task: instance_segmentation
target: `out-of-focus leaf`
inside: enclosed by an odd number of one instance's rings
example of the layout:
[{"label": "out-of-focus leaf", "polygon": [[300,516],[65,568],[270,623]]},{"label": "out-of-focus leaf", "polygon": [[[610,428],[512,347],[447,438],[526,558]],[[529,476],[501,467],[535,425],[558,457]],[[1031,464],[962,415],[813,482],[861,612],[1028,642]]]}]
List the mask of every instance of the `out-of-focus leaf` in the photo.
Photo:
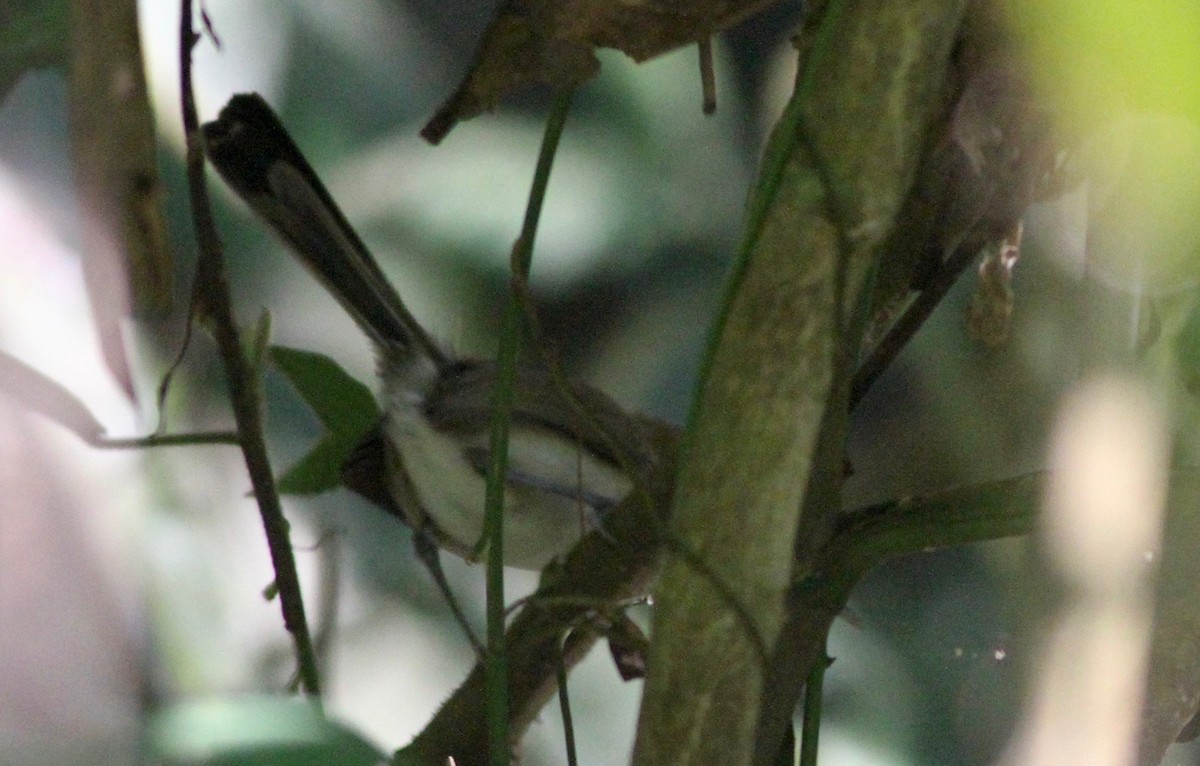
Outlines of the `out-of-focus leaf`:
[{"label": "out-of-focus leaf", "polygon": [[343,370],[338,364],[325,355],[297,349],[273,346],[270,351],[272,361],[283,372],[320,419],[323,425],[333,433],[351,433],[358,437],[370,427],[380,415],[370,390]]},{"label": "out-of-focus leaf", "polygon": [[278,489],[281,494],[311,495],[321,493],[335,488],[341,484],[341,466],[350,451],[345,442],[328,436],[316,444],[306,455],[288,469],[279,479]]},{"label": "out-of-focus leaf", "polygon": [[1121,0],[1099,0],[1084,4],[1066,0],[1019,0],[1001,5],[1025,42],[1030,71],[1036,73],[1037,86],[1055,101],[1062,126],[1080,135],[1126,111],[1166,112],[1200,119],[1200,88],[1194,74],[1200,66],[1200,47],[1195,44],[1200,28],[1200,6],[1186,0],[1168,0],[1151,4],[1128,3]]},{"label": "out-of-focus leaf", "polygon": [[595,76],[599,69],[594,48],[617,48],[639,62],[701,40],[771,5],[775,0],[650,0],[634,3],[623,0],[509,0],[500,9],[485,34],[464,82],[426,125],[421,135],[436,144],[459,122],[493,108],[510,91],[532,84],[541,84],[570,89]]},{"label": "out-of-focus leaf", "polygon": [[1175,360],[1181,379],[1181,383],[1188,391],[1194,395],[1200,394],[1200,302],[1190,312],[1175,340]]},{"label": "out-of-focus leaf", "polygon": [[153,115],[148,98],[139,39],[136,0],[73,0],[71,17],[70,88],[72,152],[80,219],[85,279],[106,364],[131,398],[133,393],[120,323],[131,312],[146,315],[165,313],[171,301],[171,260],[157,166]]},{"label": "out-of-focus leaf", "polygon": [[105,430],[82,401],[60,384],[12,356],[0,351],[0,392],[10,396],[23,405],[54,421],[73,432],[86,442],[95,443],[103,437]]},{"label": "out-of-focus leaf", "polygon": [[270,350],[272,360],[310,406],[326,430],[326,434],[311,451],[280,478],[279,491],[286,494],[313,494],[335,488],[340,484],[341,464],[381,415],[369,389],[346,373],[337,363],[324,355],[295,349],[273,346]]},{"label": "out-of-focus leaf", "polygon": [[1192,119],[1164,113],[1128,113],[1099,126],[1089,137],[1080,154],[1078,165],[1088,180],[1089,218],[1087,236],[1088,272],[1110,286],[1130,293],[1159,294],[1173,292],[1200,284],[1200,222],[1195,213],[1200,201],[1200,126]]},{"label": "out-of-focus leaf", "polygon": [[381,762],[386,756],[354,731],[325,717],[317,705],[302,700],[285,698],[251,698],[186,704],[160,711],[148,723],[146,741],[147,762],[169,766],[199,764],[214,766],[365,766]]},{"label": "out-of-focus leaf", "polygon": [[1141,764],[1159,763],[1167,749],[1197,712],[1197,702],[1200,698],[1200,610],[1196,596],[1195,550],[1200,541],[1200,484],[1192,473],[1177,472],[1171,480],[1163,538],[1162,558],[1159,565],[1157,602],[1155,607],[1154,626],[1145,691],[1145,700],[1138,740],[1139,755],[1135,762]]},{"label": "out-of-focus leaf", "polygon": [[6,3],[0,10],[0,100],[6,98],[16,81],[27,71],[35,68],[61,65],[65,59],[69,25],[69,3],[65,0],[27,0],[19,3]]}]

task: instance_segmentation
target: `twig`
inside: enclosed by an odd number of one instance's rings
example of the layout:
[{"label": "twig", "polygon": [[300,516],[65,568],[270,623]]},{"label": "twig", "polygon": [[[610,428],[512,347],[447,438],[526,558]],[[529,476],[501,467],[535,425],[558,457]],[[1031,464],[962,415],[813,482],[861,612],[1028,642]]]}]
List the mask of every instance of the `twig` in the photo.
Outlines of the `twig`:
[{"label": "twig", "polygon": [[199,37],[192,28],[192,0],[181,0],[180,52],[182,111],[187,150],[187,175],[194,226],[198,247],[197,287],[205,314],[210,321],[225,369],[231,402],[247,468],[262,519],[273,564],[285,627],[292,636],[298,664],[298,674],[303,688],[309,695],[320,696],[320,685],[316,657],[306,620],[303,601],[289,537],[289,526],[282,512],[265,446],[258,383],[242,350],[225,273],[224,256],[216,229],[205,182],[204,161],[192,83],[192,50]]},{"label": "twig", "polygon": [[142,437],[127,437],[113,438],[105,435],[105,428],[84,403],[62,384],[7,353],[0,351],[0,394],[9,396],[30,410],[43,416],[72,432],[87,444],[98,449],[133,449],[166,446],[183,446],[213,444],[238,445],[240,436],[235,432],[225,431],[167,434],[158,432]]},{"label": "twig", "polygon": [[902,556],[929,550],[1024,535],[1032,531],[1040,493],[1046,477],[1046,472],[1034,472],[1015,477],[941,492],[923,497],[911,497],[872,506],[844,514],[829,543],[823,548],[811,581],[843,601],[860,578],[886,561]]},{"label": "twig", "polygon": [[578,761],[574,728],[567,683],[568,674],[566,664],[561,646],[560,645],[557,679],[559,702],[564,731],[564,744],[568,766],[578,766]]},{"label": "twig", "polygon": [[712,38],[706,35],[698,41],[699,62],[702,90],[702,110],[705,115],[714,114],[717,108],[717,100],[715,76],[713,60]]},{"label": "twig", "polygon": [[[505,311],[497,361],[497,379],[493,394],[490,440],[490,453],[486,489],[485,543],[487,548],[487,572],[486,599],[488,648],[486,674],[489,761],[495,766],[506,766],[511,760],[508,713],[509,679],[505,644],[503,566],[503,512],[507,465],[508,435],[515,392],[516,369],[520,346],[521,309],[514,294],[509,300]],[[514,280],[523,281],[528,277],[534,242],[551,170],[570,104],[571,92],[566,90],[556,99],[546,126],[521,231],[512,249],[511,266]]]},{"label": "twig", "polygon": [[852,413],[874,383],[926,321],[980,250],[977,244],[965,243],[954,250],[948,259],[943,263],[930,282],[918,295],[855,372],[851,385],[849,408]]},{"label": "twig", "polygon": [[805,683],[801,740],[798,766],[816,766],[817,762],[819,733],[822,705],[823,684],[825,673],[832,660],[826,655],[815,663]]},{"label": "twig", "polygon": [[135,449],[178,446],[213,445],[225,445],[236,446],[240,444],[240,438],[237,432],[227,431],[204,432],[169,434],[154,434],[143,437],[117,438],[102,438],[94,440],[88,440],[88,444],[98,449]]}]

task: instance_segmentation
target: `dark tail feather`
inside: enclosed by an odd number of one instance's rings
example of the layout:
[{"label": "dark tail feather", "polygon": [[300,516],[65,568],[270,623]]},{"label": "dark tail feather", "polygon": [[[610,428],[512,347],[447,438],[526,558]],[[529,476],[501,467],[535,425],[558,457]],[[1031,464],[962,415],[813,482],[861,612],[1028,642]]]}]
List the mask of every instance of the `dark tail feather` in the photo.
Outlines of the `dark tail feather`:
[{"label": "dark tail feather", "polygon": [[324,284],[368,335],[383,348],[427,355],[439,369],[448,365],[448,359],[408,311],[398,295],[266,101],[256,94],[234,95],[215,120],[203,126],[206,154],[226,182],[289,244],[300,261]]}]

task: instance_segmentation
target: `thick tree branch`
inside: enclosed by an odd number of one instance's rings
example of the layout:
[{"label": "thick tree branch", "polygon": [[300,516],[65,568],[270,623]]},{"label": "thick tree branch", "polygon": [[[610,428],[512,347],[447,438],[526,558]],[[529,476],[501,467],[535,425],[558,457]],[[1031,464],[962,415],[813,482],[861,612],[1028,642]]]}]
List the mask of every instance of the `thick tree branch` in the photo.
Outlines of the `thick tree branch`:
[{"label": "thick tree branch", "polygon": [[[840,477],[840,435],[844,433],[850,350],[858,348],[863,323],[860,300],[876,259],[909,192],[939,99],[949,55],[966,2],[833,2],[818,10],[815,38],[806,47],[798,91],[771,139],[751,206],[741,260],[702,384],[681,465],[671,526],[713,569],[756,620],[759,634],[773,647],[788,616],[785,597],[798,550],[806,557],[819,550],[831,531]],[[660,588],[646,690],[635,753],[636,764],[768,762],[781,726],[759,733],[761,706],[775,698],[774,669],[765,668],[728,604],[684,560],[668,558]]]}]

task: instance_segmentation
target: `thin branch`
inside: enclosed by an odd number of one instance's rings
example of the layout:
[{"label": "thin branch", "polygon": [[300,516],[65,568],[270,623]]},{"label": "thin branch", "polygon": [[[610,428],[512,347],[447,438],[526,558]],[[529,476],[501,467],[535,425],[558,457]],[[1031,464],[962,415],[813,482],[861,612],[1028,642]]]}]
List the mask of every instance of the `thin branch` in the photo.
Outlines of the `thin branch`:
[{"label": "thin branch", "polygon": [[180,50],[182,111],[187,150],[187,176],[195,232],[199,250],[197,282],[202,307],[211,324],[225,369],[231,402],[241,441],[242,450],[262,519],[273,564],[285,627],[292,636],[301,684],[308,694],[319,697],[320,687],[316,657],[306,618],[287,522],[282,512],[265,446],[258,381],[244,354],[233,314],[232,303],[225,272],[224,257],[215,225],[205,182],[204,161],[192,83],[192,49],[199,38],[192,27],[192,0],[181,0]]},{"label": "thin branch", "polygon": [[193,337],[194,321],[199,315],[200,309],[200,291],[197,278],[190,291],[186,317],[183,332],[183,336],[175,353],[162,376],[156,390],[156,407],[158,415],[158,424],[155,432],[165,431],[167,427],[166,420],[167,406],[166,402],[176,373],[181,367],[185,358]]},{"label": "thin branch", "polygon": [[88,440],[88,444],[98,449],[138,449],[162,447],[209,445],[221,445],[238,446],[241,442],[237,432],[229,431],[212,431],[204,432],[169,434],[155,434],[143,437],[117,438],[103,438],[95,440]]},{"label": "thin branch", "polygon": [[851,383],[850,402],[850,411],[854,411],[878,378],[907,344],[933,312],[970,263],[981,252],[978,243],[963,243],[942,264],[931,281],[918,295],[859,366]]},{"label": "thin branch", "polygon": [[805,683],[801,740],[798,766],[816,766],[817,761],[824,678],[827,669],[832,660],[826,655],[815,663]]},{"label": "thin branch", "polygon": [[567,680],[568,676],[567,667],[560,647],[557,681],[560,710],[564,731],[564,744],[568,766],[578,766],[578,761],[573,720],[568,690]]},{"label": "thin branch", "polygon": [[890,559],[934,549],[987,541],[1028,534],[1034,527],[1039,495],[1046,476],[1046,472],[1034,472],[1016,477],[942,492],[932,495],[888,502],[845,514],[831,541],[827,544],[807,581],[841,599],[868,572]]},{"label": "thin branch", "polygon": [[[511,759],[508,713],[509,679],[505,646],[503,566],[503,515],[507,468],[509,428],[515,395],[517,361],[520,348],[521,310],[515,294],[509,300],[504,315],[497,361],[497,378],[493,393],[490,433],[490,458],[487,475],[484,541],[487,549],[487,574],[486,599],[488,648],[486,676],[489,759],[494,766],[505,766]],[[521,231],[512,249],[511,266],[514,283],[524,283],[528,277],[536,233],[554,159],[570,106],[571,91],[564,91],[556,99],[546,125]]]},{"label": "thin branch", "polygon": [[[999,539],[1029,533],[1035,522],[1039,494],[1046,474],[1038,473],[878,505],[843,514],[832,538],[819,553],[807,575],[794,582],[788,595],[788,620],[782,628],[772,666],[776,684],[805,679],[816,663],[821,661],[829,627],[844,608],[853,588],[867,573],[889,559],[944,547]],[[761,721],[759,736],[768,752],[759,752],[759,764],[776,753],[779,738],[772,727],[790,725],[794,699],[790,693],[770,709],[784,721]],[[767,690],[772,699],[783,692]]]},{"label": "thin branch", "polygon": [[705,35],[698,42],[699,66],[700,70],[702,91],[702,110],[705,115],[714,114],[717,108],[716,84],[713,60],[712,37]]},{"label": "thin branch", "polygon": [[73,433],[90,446],[100,449],[133,449],[163,446],[184,446],[210,444],[239,445],[239,437],[235,432],[222,431],[175,434],[156,433],[144,437],[112,438],[105,436],[105,428],[83,401],[59,382],[11,355],[0,350],[0,393],[9,396],[30,410],[47,418]]}]

